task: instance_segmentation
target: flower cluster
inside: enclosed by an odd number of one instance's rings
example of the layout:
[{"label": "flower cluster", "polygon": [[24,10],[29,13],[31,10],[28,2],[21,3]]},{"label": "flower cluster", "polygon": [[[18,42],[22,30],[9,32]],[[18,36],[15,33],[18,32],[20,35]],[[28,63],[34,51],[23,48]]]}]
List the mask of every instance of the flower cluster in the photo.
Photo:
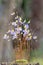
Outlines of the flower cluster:
[{"label": "flower cluster", "polygon": [[[10,37],[10,35],[12,40],[17,39],[21,39],[21,36],[22,34],[24,38],[25,37],[26,40],[31,40],[33,37],[33,39],[37,39],[37,36],[32,36],[32,33],[30,31],[30,20],[28,21],[25,20],[27,19],[23,20],[22,21],[22,17],[21,17],[17,15],[16,17],[15,15],[15,19],[14,17],[15,21],[10,22],[10,26],[12,26],[12,28],[7,31],[6,34],[5,33],[3,39],[7,39],[6,40],[8,39],[9,42]],[[11,13],[11,16],[14,16],[15,14],[15,12]],[[19,36],[20,38],[18,38]]]}]

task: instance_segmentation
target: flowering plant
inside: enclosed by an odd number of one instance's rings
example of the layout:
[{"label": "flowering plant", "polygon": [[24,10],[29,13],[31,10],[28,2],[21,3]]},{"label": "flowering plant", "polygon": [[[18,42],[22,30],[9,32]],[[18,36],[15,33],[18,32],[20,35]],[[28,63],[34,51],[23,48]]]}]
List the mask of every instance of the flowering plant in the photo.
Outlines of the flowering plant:
[{"label": "flowering plant", "polygon": [[37,41],[37,36],[35,34],[34,36],[32,32],[31,34],[30,27],[30,20],[27,21],[25,18],[23,21],[22,17],[15,14],[17,13],[14,12],[10,14],[12,15],[10,16],[12,16],[16,15],[14,18],[14,21],[13,21],[9,23],[9,27],[10,25],[11,27],[6,33],[6,35],[5,33],[3,39],[10,41],[11,38],[13,40],[18,39],[20,41],[24,41],[22,40],[27,41],[29,41],[33,39]]}]

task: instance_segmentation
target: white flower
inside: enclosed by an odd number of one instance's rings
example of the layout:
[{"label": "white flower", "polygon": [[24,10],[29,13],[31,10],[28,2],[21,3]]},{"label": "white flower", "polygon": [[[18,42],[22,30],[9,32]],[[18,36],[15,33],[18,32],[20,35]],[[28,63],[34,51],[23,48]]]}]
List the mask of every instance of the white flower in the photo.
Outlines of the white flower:
[{"label": "white flower", "polygon": [[18,31],[18,28],[15,28],[15,31]]},{"label": "white flower", "polygon": [[17,26],[17,23],[16,22],[12,22],[12,25]]},{"label": "white flower", "polygon": [[22,35],[25,36],[29,33],[28,32],[27,30],[23,30],[24,34]]},{"label": "white flower", "polygon": [[25,23],[26,23],[26,20],[22,21]]},{"label": "white flower", "polygon": [[17,29],[20,31],[22,31],[22,28],[20,27]]},{"label": "white flower", "polygon": [[16,23],[18,23],[18,20],[16,20]]},{"label": "white flower", "polygon": [[16,38],[17,38],[17,33],[15,32],[11,32],[11,35],[13,35],[12,38],[12,40]]},{"label": "white flower", "polygon": [[24,33],[28,34],[28,31],[27,30],[23,30]]},{"label": "white flower", "polygon": [[25,24],[24,28],[27,29],[29,28],[29,25],[27,24]]},{"label": "white flower", "polygon": [[32,35],[28,38],[32,39]]},{"label": "white flower", "polygon": [[22,28],[20,27],[16,28],[15,27],[15,31],[16,31],[20,33],[21,30],[22,32]]},{"label": "white flower", "polygon": [[4,39],[9,39],[9,37],[6,33],[3,38]]},{"label": "white flower", "polygon": [[18,24],[22,24],[22,20],[18,18]]},{"label": "white flower", "polygon": [[7,34],[5,34],[3,38],[3,39],[7,39]]},{"label": "white flower", "polygon": [[28,36],[31,36],[31,33],[29,33]]},{"label": "white flower", "polygon": [[14,12],[12,13],[11,14],[11,15],[15,15],[15,12]]},{"label": "white flower", "polygon": [[19,17],[20,21],[22,20],[21,16],[20,19]]},{"label": "white flower", "polygon": [[14,32],[16,32],[16,34],[20,34],[20,31],[18,30]]},{"label": "white flower", "polygon": [[9,30],[8,29],[7,34],[11,32],[11,30]]},{"label": "white flower", "polygon": [[29,28],[28,31],[27,29],[28,33],[30,32]]},{"label": "white flower", "polygon": [[23,24],[25,24],[24,20],[22,23],[22,19],[18,19],[18,23]]},{"label": "white flower", "polygon": [[31,40],[32,38],[32,36],[28,37],[27,36],[27,40]]},{"label": "white flower", "polygon": [[22,21],[19,20],[18,23],[22,24]]},{"label": "white flower", "polygon": [[12,29],[10,33],[12,35],[16,34],[15,33],[13,29]]},{"label": "white flower", "polygon": [[18,16],[16,16],[15,19],[18,19]]},{"label": "white flower", "polygon": [[37,39],[37,36],[33,36],[33,39]]},{"label": "white flower", "polygon": [[15,34],[12,38],[12,40],[17,39],[17,34],[15,32]]}]

